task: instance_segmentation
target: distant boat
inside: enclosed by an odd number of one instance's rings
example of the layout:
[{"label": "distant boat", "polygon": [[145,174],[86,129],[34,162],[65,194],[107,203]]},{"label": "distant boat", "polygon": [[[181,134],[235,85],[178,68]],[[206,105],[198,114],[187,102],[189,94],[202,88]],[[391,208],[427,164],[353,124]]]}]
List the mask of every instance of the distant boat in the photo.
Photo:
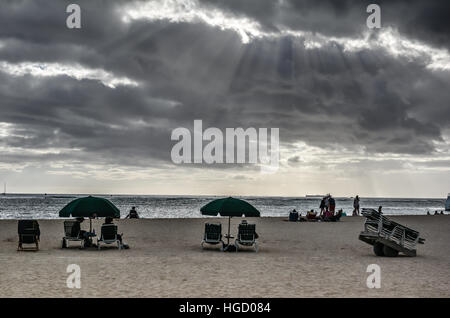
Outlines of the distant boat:
[{"label": "distant boat", "polygon": [[450,211],[450,193],[449,193],[446,201],[445,208],[446,211]]}]

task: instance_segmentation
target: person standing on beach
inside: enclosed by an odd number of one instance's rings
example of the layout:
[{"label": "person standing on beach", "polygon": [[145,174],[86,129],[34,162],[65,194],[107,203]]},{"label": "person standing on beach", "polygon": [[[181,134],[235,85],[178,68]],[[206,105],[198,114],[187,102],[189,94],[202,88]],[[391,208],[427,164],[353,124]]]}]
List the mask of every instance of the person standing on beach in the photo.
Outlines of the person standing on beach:
[{"label": "person standing on beach", "polygon": [[336,205],[335,200],[330,194],[329,199],[329,210],[332,216],[333,214],[334,216],[335,211],[335,207]]},{"label": "person standing on beach", "polygon": [[353,216],[359,216],[360,214],[360,200],[358,195],[356,195],[356,196],[353,203],[354,208],[353,212]]},{"label": "person standing on beach", "polygon": [[139,219],[139,216],[137,212],[135,207],[133,206],[131,210],[130,210],[128,215],[124,218],[136,219]]},{"label": "person standing on beach", "polygon": [[325,198],[322,198],[320,205],[320,216],[322,216],[324,212],[325,208]]}]

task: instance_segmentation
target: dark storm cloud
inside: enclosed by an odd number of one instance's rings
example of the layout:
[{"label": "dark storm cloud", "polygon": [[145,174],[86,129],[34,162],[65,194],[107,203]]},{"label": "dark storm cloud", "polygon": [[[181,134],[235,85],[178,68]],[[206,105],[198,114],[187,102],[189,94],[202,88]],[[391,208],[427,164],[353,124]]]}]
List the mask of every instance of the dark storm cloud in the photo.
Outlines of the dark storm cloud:
[{"label": "dark storm cloud", "polygon": [[[139,20],[124,25],[116,1],[78,1],[83,9],[82,30],[68,30],[65,26],[65,8],[69,1],[3,1],[0,14],[0,60],[15,64],[22,62],[79,64],[84,67],[100,69],[138,81],[139,87],[127,86],[108,87],[96,80],[77,80],[69,76],[45,77],[13,76],[0,68],[0,122],[13,124],[10,134],[0,142],[0,146],[33,149],[56,148],[81,149],[79,160],[100,160],[104,162],[147,166],[152,162],[164,163],[170,160],[171,130],[180,126],[192,128],[193,119],[202,119],[205,127],[279,127],[281,141],[286,147],[298,141],[325,148],[362,146],[370,153],[430,153],[434,151],[434,141],[442,141],[442,131],[450,126],[450,107],[449,72],[428,70],[419,59],[411,61],[401,56],[394,58],[381,49],[346,52],[339,45],[327,44],[321,48],[306,50],[302,39],[285,38],[259,39],[244,45],[236,32],[211,27],[202,23],[175,23]],[[293,29],[321,32],[326,35],[357,36],[366,18],[364,2],[306,1],[279,2],[278,1],[205,1],[207,6],[212,6],[257,20],[268,30],[275,30],[278,24],[283,23]],[[437,45],[445,43],[447,26],[438,18],[432,23],[430,15],[424,14],[420,2],[393,1],[382,4],[384,22],[398,27],[412,38],[424,39]],[[42,160],[66,160],[65,152],[59,156],[42,155]],[[416,28],[421,32],[408,32],[411,21],[420,21]],[[443,10],[444,2],[435,2],[436,12]],[[412,8],[405,12],[408,2]]]}]

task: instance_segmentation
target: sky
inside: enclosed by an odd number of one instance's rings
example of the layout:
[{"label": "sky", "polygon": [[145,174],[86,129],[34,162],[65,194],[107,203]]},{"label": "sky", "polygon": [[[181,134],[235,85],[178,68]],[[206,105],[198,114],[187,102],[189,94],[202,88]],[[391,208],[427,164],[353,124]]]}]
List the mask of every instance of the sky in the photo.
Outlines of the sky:
[{"label": "sky", "polygon": [[[7,192],[36,193],[298,196],[331,193],[336,196],[445,197],[450,190],[450,28],[449,1],[394,0],[386,1],[241,0],[79,1],[29,0],[1,0],[0,5],[0,182],[7,182]],[[202,120],[203,128],[279,128],[279,169],[270,173],[263,173],[258,164],[174,164],[170,153],[176,142],[170,136],[178,126],[193,130],[194,120]],[[381,29],[368,29],[366,8],[372,2],[381,6]],[[81,29],[68,29],[66,8],[72,2],[81,7]]]}]

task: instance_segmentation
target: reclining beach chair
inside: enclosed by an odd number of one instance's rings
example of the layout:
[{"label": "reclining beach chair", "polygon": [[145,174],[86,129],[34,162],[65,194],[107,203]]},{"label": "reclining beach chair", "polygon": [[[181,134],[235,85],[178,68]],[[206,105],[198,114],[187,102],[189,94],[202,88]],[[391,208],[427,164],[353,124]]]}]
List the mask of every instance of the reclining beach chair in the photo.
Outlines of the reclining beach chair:
[{"label": "reclining beach chair", "polygon": [[80,234],[81,230],[79,224],[79,222],[72,220],[67,220],[69,221],[64,221],[64,229],[65,235],[62,240],[62,248],[65,248],[69,247],[69,241],[73,241],[80,242],[81,246],[79,247],[83,248],[84,246],[84,239]]},{"label": "reclining beach chair", "polygon": [[[34,220],[18,220],[18,234],[19,236],[18,251],[29,250],[33,250],[38,251],[39,247],[40,231],[38,222]],[[36,246],[32,247],[24,248],[22,244],[33,244]]]},{"label": "reclining beach chair", "polygon": [[237,237],[235,241],[236,252],[238,251],[239,247],[239,245],[245,246],[249,246],[250,248],[252,245],[257,253],[258,249],[258,245],[256,239],[257,239],[256,228],[256,224],[249,224],[244,222],[238,225],[238,233]]},{"label": "reclining beach chair", "polygon": [[373,209],[367,209],[363,208],[361,214],[367,218],[364,225],[364,231],[360,232],[359,239],[362,241],[373,246],[374,252],[377,256],[383,256],[396,257],[400,251],[401,252],[408,256],[416,256],[416,243],[424,244],[425,239],[419,237],[419,232],[411,229],[396,222],[390,220],[380,212]]},{"label": "reclining beach chair", "polygon": [[100,251],[100,247],[101,249],[100,243],[108,244],[112,244],[117,243],[117,244],[119,251],[122,247],[119,239],[118,238],[117,232],[118,230],[117,225],[113,224],[103,224],[101,228],[101,235],[99,239],[97,239],[97,246]]},{"label": "reclining beach chair", "polygon": [[205,243],[213,245],[218,245],[216,244],[222,243],[221,250],[223,250],[224,244],[223,240],[222,239],[222,226],[219,222],[218,224],[205,223],[205,228],[204,237],[201,243],[202,248],[204,248]]}]

